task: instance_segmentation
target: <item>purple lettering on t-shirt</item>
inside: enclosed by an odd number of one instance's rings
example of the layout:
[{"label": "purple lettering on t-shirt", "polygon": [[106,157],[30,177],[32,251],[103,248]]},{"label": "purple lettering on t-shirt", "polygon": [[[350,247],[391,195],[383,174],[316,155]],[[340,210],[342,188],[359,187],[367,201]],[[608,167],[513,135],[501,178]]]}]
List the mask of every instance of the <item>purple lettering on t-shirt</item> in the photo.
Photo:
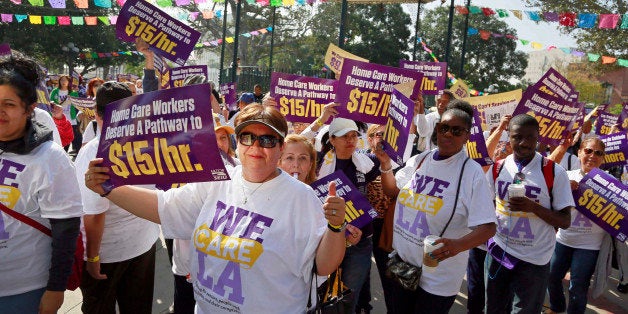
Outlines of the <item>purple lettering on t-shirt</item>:
[{"label": "purple lettering on t-shirt", "polygon": [[21,172],[25,169],[25,165],[17,163],[7,159],[3,159],[0,163],[0,179],[1,185],[9,185],[13,187],[18,188],[18,184],[14,180],[17,176],[17,174]]},{"label": "purple lettering on t-shirt", "polygon": [[[525,217],[521,217],[517,219],[515,224],[512,229],[509,236],[513,238],[520,238],[522,237],[526,239],[533,239],[535,238],[533,233],[532,232],[530,224],[529,218]],[[523,233],[523,235],[520,234]]]},{"label": "purple lettering on t-shirt", "polygon": [[582,213],[578,212],[577,212],[571,226],[576,227],[585,227],[590,228],[593,226],[591,220],[587,218]]},{"label": "purple lettering on t-shirt", "polygon": [[[231,236],[242,219],[242,218],[246,216],[250,213],[244,209],[238,207],[232,206],[227,207],[226,204],[222,203],[221,201],[217,201],[216,206],[216,212],[209,228],[212,230],[216,231],[228,236]],[[224,222],[225,225],[223,230],[217,230]],[[235,211],[235,218],[234,216]]]},{"label": "purple lettering on t-shirt", "polygon": [[[263,215],[251,212],[250,214],[251,220],[245,232],[242,236],[242,238],[247,238],[259,242],[260,244],[263,243],[263,239],[260,237],[253,238],[254,233],[261,236],[265,229],[264,227],[270,227],[273,221],[274,220]],[[259,223],[263,226],[258,226]]]},{"label": "purple lettering on t-shirt", "polygon": [[429,227],[427,223],[427,218],[425,213],[417,210],[417,214],[411,226],[409,227],[408,231],[415,235],[419,236],[420,237],[425,237],[430,234],[429,229]]},{"label": "purple lettering on t-shirt", "polygon": [[525,193],[526,197],[538,202],[538,199],[541,192],[541,188],[534,186],[525,185],[526,192]]},{"label": "purple lettering on t-shirt", "polygon": [[242,292],[242,286],[240,270],[240,265],[232,261],[228,261],[225,268],[219,276],[215,286],[213,283],[213,278],[210,274],[206,274],[205,264],[206,254],[198,250],[196,250],[198,258],[199,269],[198,270],[197,279],[200,284],[211,290],[219,296],[225,297],[228,292],[227,298],[231,301],[242,305],[245,299]]},{"label": "purple lettering on t-shirt", "polygon": [[506,199],[507,194],[508,192],[508,186],[512,183],[500,180],[497,180],[496,183],[497,183],[497,187],[498,197],[503,200]]},{"label": "purple lettering on t-shirt", "polygon": [[[415,193],[427,195],[442,198],[442,193],[450,184],[449,182],[445,181],[429,176],[425,175],[416,174],[411,183],[411,188]],[[431,182],[431,188],[428,192],[428,185],[429,187]]]}]

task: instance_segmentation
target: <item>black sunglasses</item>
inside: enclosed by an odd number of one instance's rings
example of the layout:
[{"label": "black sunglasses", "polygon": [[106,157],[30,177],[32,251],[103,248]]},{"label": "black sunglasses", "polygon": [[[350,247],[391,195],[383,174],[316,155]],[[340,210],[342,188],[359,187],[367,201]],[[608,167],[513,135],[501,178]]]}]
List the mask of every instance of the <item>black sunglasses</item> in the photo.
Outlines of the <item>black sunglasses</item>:
[{"label": "black sunglasses", "polygon": [[454,126],[453,127],[446,124],[438,123],[437,124],[437,132],[440,134],[445,134],[450,131],[452,135],[458,137],[469,131],[468,129],[462,127]]},{"label": "black sunglasses", "polygon": [[385,132],[381,131],[379,132],[373,133],[369,135],[370,138],[377,137],[383,137],[384,133]]},{"label": "black sunglasses", "polygon": [[256,140],[259,142],[260,147],[265,148],[274,148],[282,140],[272,135],[262,135],[258,136],[250,133],[243,133],[239,135],[239,143],[246,146],[252,146]]},{"label": "black sunglasses", "polygon": [[593,153],[597,156],[602,157],[604,155],[604,151],[594,150],[590,148],[584,148],[583,151],[586,155],[589,155]]}]

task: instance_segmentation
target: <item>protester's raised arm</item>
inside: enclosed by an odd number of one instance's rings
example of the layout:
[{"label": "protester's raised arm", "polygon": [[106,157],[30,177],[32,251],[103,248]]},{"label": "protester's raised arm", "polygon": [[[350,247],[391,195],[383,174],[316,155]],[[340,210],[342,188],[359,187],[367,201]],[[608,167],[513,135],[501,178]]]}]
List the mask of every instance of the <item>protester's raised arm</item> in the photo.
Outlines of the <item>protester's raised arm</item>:
[{"label": "protester's raised arm", "polygon": [[88,170],[85,175],[85,184],[91,190],[108,199],[120,207],[137,216],[156,223],[160,223],[160,219],[158,213],[158,201],[157,192],[155,191],[133,186],[125,186],[117,187],[109,192],[105,191],[102,185],[105,181],[109,179],[109,168],[105,167],[99,166],[104,159],[100,158],[90,161]]}]

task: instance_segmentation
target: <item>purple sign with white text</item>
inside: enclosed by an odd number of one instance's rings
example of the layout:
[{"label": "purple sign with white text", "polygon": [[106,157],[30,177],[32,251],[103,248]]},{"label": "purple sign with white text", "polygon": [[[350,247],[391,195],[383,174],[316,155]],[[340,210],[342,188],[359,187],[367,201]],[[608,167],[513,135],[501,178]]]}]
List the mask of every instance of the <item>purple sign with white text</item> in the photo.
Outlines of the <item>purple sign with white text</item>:
[{"label": "purple sign with white text", "polygon": [[92,120],[95,116],[95,99],[89,98],[81,98],[70,96],[69,97],[70,101],[73,106],[84,114]]},{"label": "purple sign with white text", "polygon": [[486,145],[481,126],[481,119],[478,111],[474,109],[473,123],[470,131],[470,135],[469,139],[466,144],[467,153],[469,157],[477,162],[482,166],[487,166],[493,164],[493,160],[491,158]]},{"label": "purple sign with white text", "polygon": [[340,170],[339,170],[313,182],[311,185],[319,199],[324,203],[326,198],[328,195],[328,186],[329,182],[334,181],[336,182],[336,192],[337,196],[342,197],[345,201],[345,219],[347,223],[359,228],[362,228],[372,221],[377,216],[377,212],[375,210],[362,193],[355,187],[344,173]]},{"label": "purple sign with white text", "polygon": [[399,165],[405,164],[403,158],[408,142],[408,138],[413,117],[414,109],[414,102],[394,87],[388,113],[388,122],[387,122],[382,140],[383,150],[390,156],[393,161]]},{"label": "purple sign with white text", "polygon": [[219,93],[223,96],[224,100],[224,102],[229,110],[233,110],[237,109],[237,100],[238,100],[236,88],[236,83],[234,82],[228,82],[230,83],[225,83],[220,85],[219,89]]},{"label": "purple sign with white text", "polygon": [[433,62],[417,61],[399,60],[399,67],[403,69],[408,69],[420,72],[424,75],[423,79],[420,82],[420,88],[424,95],[438,95],[440,91],[446,89],[447,75],[447,62]]},{"label": "purple sign with white text", "polygon": [[564,77],[560,73],[551,67],[539,80],[532,88],[534,90],[538,90],[561,98],[565,100],[572,101],[577,101],[579,93],[577,92],[575,87]]},{"label": "purple sign with white text", "polygon": [[334,101],[335,93],[336,80],[310,77],[282,73],[276,72],[271,73],[270,94],[277,102],[281,113],[285,116],[287,121],[311,123],[321,115],[323,108],[326,104]]},{"label": "purple sign with white text", "polygon": [[579,184],[578,189],[574,191],[574,198],[576,205],[576,209],[619,241],[626,241],[628,234],[628,187],[609,174],[598,169],[593,169],[583,177]]},{"label": "purple sign with white text", "polygon": [[171,88],[182,87],[185,79],[190,76],[197,75],[203,75],[206,79],[208,76],[207,65],[195,65],[193,66],[186,66],[171,68],[170,73],[170,84],[169,84]]},{"label": "purple sign with white text", "polygon": [[605,143],[605,151],[604,162],[601,167],[604,169],[607,169],[614,166],[621,166],[627,164],[628,150],[628,135],[624,132],[618,132],[616,133],[599,137],[601,141]]},{"label": "purple sign with white text", "polygon": [[539,134],[539,142],[549,145],[559,145],[568,135],[571,131],[574,119],[580,109],[577,102],[571,102],[560,97],[545,92],[539,89],[528,88],[518,105],[514,111],[513,116],[520,114],[529,114],[535,117],[538,122],[540,127]]},{"label": "purple sign with white text", "polygon": [[[388,120],[388,110],[394,85],[407,82],[414,80],[421,83],[423,77],[422,73],[415,71],[348,59],[344,59],[342,71],[338,81],[336,97],[336,102],[341,105],[336,107],[340,117],[370,123],[385,125]],[[420,91],[420,84],[415,84],[413,92],[410,98],[414,100]]]},{"label": "purple sign with white text", "polygon": [[149,184],[165,184],[228,180],[229,177],[218,151],[210,105],[209,84],[200,84],[173,89],[160,90],[126,98],[107,105],[103,120],[104,122],[97,157],[104,158],[103,166],[110,167],[110,180],[102,186],[107,190],[122,185]]},{"label": "purple sign with white text", "polygon": [[127,0],[120,10],[116,25],[116,34],[118,38],[126,42],[134,42],[138,37],[145,41],[152,47],[155,52],[172,61],[180,65],[184,65],[195,45],[199,39],[201,34],[196,30],[154,6],[146,1],[140,0]]},{"label": "purple sign with white text", "polygon": [[607,135],[611,133],[611,130],[614,125],[619,123],[620,116],[607,112],[601,112],[596,120],[595,127],[595,134],[599,136],[603,135]]}]

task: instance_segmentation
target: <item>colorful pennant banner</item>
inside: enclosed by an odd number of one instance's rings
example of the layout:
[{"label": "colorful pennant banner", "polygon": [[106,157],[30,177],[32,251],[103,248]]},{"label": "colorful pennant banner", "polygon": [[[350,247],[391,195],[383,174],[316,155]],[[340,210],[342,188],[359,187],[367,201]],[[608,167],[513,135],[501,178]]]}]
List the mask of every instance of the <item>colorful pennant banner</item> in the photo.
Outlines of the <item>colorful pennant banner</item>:
[{"label": "colorful pennant banner", "polygon": [[509,12],[513,14],[518,20],[523,20],[524,16],[533,21],[537,22],[541,21],[552,22],[558,22],[561,26],[584,28],[593,28],[596,26],[601,29],[628,29],[628,13],[624,14],[604,14],[588,13],[566,12],[548,12],[530,11],[514,10],[483,8],[475,6],[468,7],[459,4],[456,8],[457,13],[462,15],[473,14],[483,14],[486,16],[496,16],[500,18],[505,18],[510,16]]},{"label": "colorful pennant banner", "polygon": [[[597,62],[601,59],[603,64],[611,64],[616,63],[621,66],[628,67],[628,59],[623,59],[610,56],[602,56],[598,54],[591,53],[587,53],[569,48],[559,48],[553,45],[549,45],[546,50],[559,49],[565,53],[573,55],[577,57],[582,57],[587,56],[590,62]],[[470,36],[479,35],[484,40],[488,40],[491,38],[502,38],[504,37],[515,41],[519,40],[524,46],[529,44],[534,50],[540,50],[545,47],[543,44],[533,41],[518,38],[517,36],[510,34],[500,34],[485,30],[479,30],[470,26],[467,30],[467,34]]]},{"label": "colorful pennant banner", "polygon": [[[326,0],[246,0],[248,4],[256,4],[260,6],[267,6],[269,5],[277,7],[285,6],[283,7],[298,5],[303,6],[307,4],[311,5],[317,2],[326,2]],[[210,2],[219,3],[224,3],[224,0],[151,0],[147,1],[160,7],[177,7],[189,5],[193,3],[198,4],[202,4]],[[88,0],[47,0],[46,2],[49,4],[51,8],[60,9],[65,9],[67,1],[73,1],[78,9],[90,9],[90,4]],[[31,5],[42,7],[45,5],[44,0],[30,0],[26,1],[20,0],[10,0],[16,4],[21,5],[27,2]],[[101,8],[112,8],[113,4],[112,0],[94,0],[94,6]],[[116,0],[116,4],[121,7],[127,0]]]}]

